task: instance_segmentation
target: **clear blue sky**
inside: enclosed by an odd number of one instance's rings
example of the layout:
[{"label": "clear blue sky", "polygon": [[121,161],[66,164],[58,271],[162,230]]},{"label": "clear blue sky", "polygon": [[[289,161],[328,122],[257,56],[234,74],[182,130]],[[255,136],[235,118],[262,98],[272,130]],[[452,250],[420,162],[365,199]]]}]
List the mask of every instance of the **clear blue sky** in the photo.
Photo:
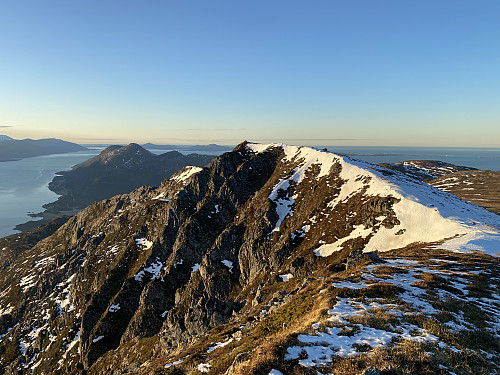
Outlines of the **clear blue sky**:
[{"label": "clear blue sky", "polygon": [[2,0],[0,4],[0,132],[15,137],[58,137],[85,143],[97,142],[216,143],[234,144],[244,139],[260,141],[281,141],[298,144],[351,145],[500,146],[500,0],[432,0],[406,1],[402,0],[304,1],[281,0],[251,1],[166,1],[50,1]]}]

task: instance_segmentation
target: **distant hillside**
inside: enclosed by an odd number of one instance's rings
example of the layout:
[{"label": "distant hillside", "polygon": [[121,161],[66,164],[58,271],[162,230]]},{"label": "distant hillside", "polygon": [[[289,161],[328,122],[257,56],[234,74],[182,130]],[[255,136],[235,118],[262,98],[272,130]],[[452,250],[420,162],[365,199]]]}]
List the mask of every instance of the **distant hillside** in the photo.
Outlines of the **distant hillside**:
[{"label": "distant hillside", "polygon": [[30,157],[54,154],[74,152],[86,150],[87,148],[71,142],[53,138],[35,140],[31,139],[16,140],[5,135],[0,135],[0,161],[7,161]]},{"label": "distant hillside", "polygon": [[380,166],[403,173],[410,177],[427,183],[437,188],[451,193],[459,197],[464,200],[485,208],[500,215],[500,172],[495,172],[487,170],[478,170],[475,168],[463,166],[458,166],[440,161],[430,160],[409,160],[396,163],[379,163]]},{"label": "distant hillside", "polygon": [[433,179],[451,173],[462,171],[477,170],[476,168],[460,166],[436,160],[409,160],[396,163],[379,163],[379,165],[389,169],[396,170],[416,179],[423,181]]},{"label": "distant hillside", "polygon": [[[194,154],[184,155],[176,151],[167,152],[160,155],[156,155],[146,150],[137,144],[132,143],[127,146],[113,145],[108,147],[98,155],[76,165],[69,171],[58,172],[56,177],[49,183],[49,189],[62,196],[56,201],[43,206],[47,210],[41,215],[33,216],[43,216],[46,222],[60,215],[73,215],[92,203],[120,194],[128,193],[141,186],[159,186],[162,181],[186,166],[206,166],[215,156]],[[22,230],[29,230],[43,223],[36,221],[18,225],[15,229]]]},{"label": "distant hillside", "polygon": [[429,184],[440,189],[456,195],[463,199],[494,212],[500,215],[500,172],[496,172],[485,170],[475,170],[473,171],[461,171],[445,175],[427,182]]}]

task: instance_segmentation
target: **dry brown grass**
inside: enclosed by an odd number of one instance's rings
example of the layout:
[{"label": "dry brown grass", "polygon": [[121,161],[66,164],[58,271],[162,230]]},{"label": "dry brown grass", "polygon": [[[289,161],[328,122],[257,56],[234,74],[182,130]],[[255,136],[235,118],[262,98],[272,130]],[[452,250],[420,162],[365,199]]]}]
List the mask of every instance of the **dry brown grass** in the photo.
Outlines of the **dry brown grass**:
[{"label": "dry brown grass", "polygon": [[390,277],[395,274],[407,274],[409,270],[402,268],[401,268],[385,265],[380,265],[373,269],[372,274],[380,278]]},{"label": "dry brown grass", "polygon": [[[322,371],[337,375],[350,375],[359,374],[369,367],[375,367],[381,370],[381,374],[390,375],[394,374],[403,375],[437,374],[448,375],[450,370],[460,375],[471,374],[490,374],[495,365],[489,362],[482,357],[474,353],[468,352],[457,352],[447,349],[442,349],[432,344],[423,345],[409,341],[404,341],[400,345],[389,348],[377,348],[368,355],[361,355],[350,358],[335,358],[329,366]],[[442,367],[445,366],[449,371]]]},{"label": "dry brown grass", "polygon": [[[307,311],[299,317],[290,321],[281,329],[270,334],[254,337],[260,343],[252,353],[250,359],[237,366],[234,373],[236,375],[242,375],[268,373],[271,368],[290,367],[282,359],[287,347],[295,343],[297,334],[308,331],[311,325],[321,319],[322,313],[330,307],[331,303],[331,299],[328,293],[319,293],[321,283],[315,283],[316,285],[309,288],[305,293],[309,294],[308,299],[311,299],[312,303]],[[316,294],[317,298],[310,298]],[[280,309],[287,309],[286,305]],[[300,295],[293,298],[300,298]],[[295,303],[293,300],[288,303]],[[266,323],[264,320],[261,324]],[[257,328],[256,332],[260,331]]]}]

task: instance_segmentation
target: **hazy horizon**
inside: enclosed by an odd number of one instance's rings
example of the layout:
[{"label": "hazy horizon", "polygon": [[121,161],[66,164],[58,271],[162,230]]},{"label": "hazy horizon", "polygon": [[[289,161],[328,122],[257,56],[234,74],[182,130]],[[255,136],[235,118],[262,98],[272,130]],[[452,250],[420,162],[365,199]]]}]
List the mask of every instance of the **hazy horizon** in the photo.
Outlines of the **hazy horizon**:
[{"label": "hazy horizon", "polygon": [[258,1],[249,3],[220,1],[162,2],[119,1],[74,3],[57,0],[49,3],[3,2],[0,6],[0,38],[2,42],[2,68],[0,72],[0,132],[15,138],[60,138],[79,143],[152,143],[197,144],[201,143],[236,144],[247,138],[262,143],[277,142],[348,146],[499,147],[500,142],[500,50],[495,47],[500,36],[500,2],[491,0],[476,2],[445,0],[438,2],[428,0],[410,3],[393,0],[345,2]]},{"label": "hazy horizon", "polygon": [[222,140],[221,142],[211,141],[189,142],[181,143],[171,139],[167,139],[158,141],[146,140],[140,142],[132,139],[125,140],[113,139],[93,139],[95,142],[90,142],[91,140],[85,138],[81,141],[74,139],[61,138],[57,136],[50,136],[42,138],[27,137],[19,138],[14,137],[4,132],[0,136],[5,135],[17,140],[30,139],[60,139],[79,144],[83,146],[94,146],[125,145],[132,143],[143,145],[149,143],[161,146],[165,145],[184,146],[207,145],[214,144],[222,146],[233,147],[245,141],[256,143],[268,144],[273,143],[282,143],[299,146],[322,147],[345,147],[402,148],[406,147],[411,148],[441,148],[445,149],[450,148],[491,148],[495,149],[500,148],[500,144],[469,146],[461,146],[437,144],[429,145],[415,145],[393,144],[359,144],[355,143],[349,144],[349,140],[310,139],[312,140],[304,139],[299,140],[295,139],[267,140],[243,139],[231,143],[227,140]]}]

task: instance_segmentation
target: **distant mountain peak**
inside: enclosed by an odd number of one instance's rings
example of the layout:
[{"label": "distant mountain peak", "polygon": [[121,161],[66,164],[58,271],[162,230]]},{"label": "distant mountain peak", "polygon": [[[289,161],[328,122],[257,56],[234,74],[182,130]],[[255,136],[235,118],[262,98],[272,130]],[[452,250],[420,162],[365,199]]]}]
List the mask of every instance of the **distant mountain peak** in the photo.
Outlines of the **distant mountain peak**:
[{"label": "distant mountain peak", "polygon": [[6,135],[0,135],[0,141],[10,141],[14,139]]}]

